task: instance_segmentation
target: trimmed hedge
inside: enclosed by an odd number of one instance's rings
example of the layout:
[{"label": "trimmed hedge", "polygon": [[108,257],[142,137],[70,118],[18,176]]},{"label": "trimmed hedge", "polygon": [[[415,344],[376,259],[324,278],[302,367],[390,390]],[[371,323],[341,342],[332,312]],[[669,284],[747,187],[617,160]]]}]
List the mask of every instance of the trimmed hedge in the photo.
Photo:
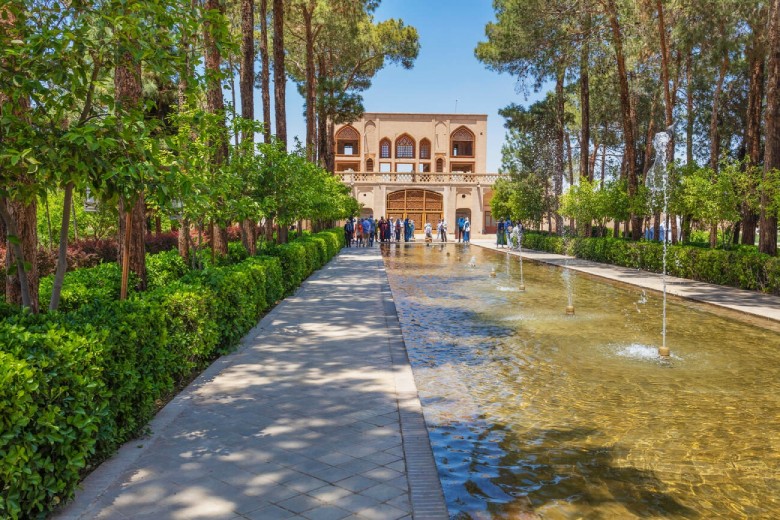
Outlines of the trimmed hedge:
[{"label": "trimmed hedge", "polygon": [[[110,263],[66,274],[61,312],[33,315],[4,304],[0,305],[0,513],[1,518],[42,518],[60,503],[71,498],[83,472],[111,455],[122,443],[138,435],[160,405],[177,386],[219,354],[229,351],[257,322],[260,316],[343,247],[343,233],[338,229],[305,236],[289,244],[267,248],[272,256],[248,257],[241,247],[232,246],[230,257],[238,263],[208,267],[202,271],[192,271],[173,253],[152,255],[148,259],[150,291],[133,294],[130,300],[118,302],[117,266]],[[50,281],[41,298],[52,290]]]},{"label": "trimmed hedge", "polygon": [[[780,258],[760,253],[754,250],[737,249],[732,251],[703,248],[687,245],[668,245],[667,256],[667,273],[672,276],[716,284],[780,295]],[[656,242],[634,242],[622,239],[608,238],[567,238],[564,251],[564,240],[559,236],[530,232],[524,234],[522,247],[573,256],[593,261],[656,272],[663,272],[663,244]]]}]

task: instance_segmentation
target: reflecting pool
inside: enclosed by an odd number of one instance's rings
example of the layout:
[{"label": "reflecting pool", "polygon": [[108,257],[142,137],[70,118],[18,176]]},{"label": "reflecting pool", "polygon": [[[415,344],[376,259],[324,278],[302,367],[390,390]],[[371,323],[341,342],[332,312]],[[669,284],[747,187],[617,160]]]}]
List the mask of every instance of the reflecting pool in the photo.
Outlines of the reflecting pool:
[{"label": "reflecting pool", "polygon": [[525,292],[518,291],[520,267],[517,258],[473,246],[453,245],[446,246],[400,245],[383,246],[385,263],[424,410],[450,514],[455,519],[510,518],[578,519],[585,518],[780,518],[780,327],[774,322],[749,321],[683,300],[670,300],[667,341],[673,355],[668,363],[659,361],[656,350],[661,340],[661,295],[579,274],[569,273],[576,316],[564,315],[568,297],[562,268],[524,261]]}]

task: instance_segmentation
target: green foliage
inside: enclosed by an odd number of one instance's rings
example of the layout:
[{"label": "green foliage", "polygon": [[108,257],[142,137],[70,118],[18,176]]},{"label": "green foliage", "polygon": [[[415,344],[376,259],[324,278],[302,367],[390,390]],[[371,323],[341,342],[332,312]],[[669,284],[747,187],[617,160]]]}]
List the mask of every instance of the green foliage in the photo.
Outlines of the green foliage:
[{"label": "green foliage", "polygon": [[101,365],[96,361],[100,343],[94,338],[87,338],[57,326],[28,330],[16,325],[0,323],[0,483],[0,515],[4,518],[31,518],[42,517],[55,506],[71,497],[89,458],[94,455],[100,424],[105,420],[107,408],[106,394]]},{"label": "green foliage", "polygon": [[[111,302],[119,299],[121,284],[121,268],[115,263],[103,263],[91,268],[80,269],[66,273],[59,308],[60,312],[68,312],[77,309],[86,304],[97,302]],[[39,300],[42,307],[46,306],[51,296],[54,276],[51,275],[41,279]],[[132,272],[129,279],[129,288],[135,287],[139,281]]]},{"label": "green foliage", "polygon": [[178,251],[172,250],[152,255],[146,254],[147,290],[154,290],[155,288],[164,287],[174,281],[179,279],[189,272],[189,268],[178,253]]},{"label": "green foliage", "polygon": [[176,386],[219,354],[228,351],[256,324],[259,317],[294,287],[289,280],[299,281],[338,252],[343,244],[343,233],[337,229],[314,234],[272,249],[278,256],[246,257],[239,247],[232,247],[236,263],[190,272],[173,252],[149,256],[154,289],[125,301],[116,301],[119,273],[114,263],[67,273],[65,291],[71,291],[62,304],[71,311],[37,315],[4,304],[0,305],[0,482],[0,516],[7,518],[41,518],[61,502],[71,497],[84,469],[106,458],[122,443],[136,436]]},{"label": "green foliage", "polygon": [[[668,245],[667,262],[667,273],[672,276],[780,295],[780,259],[757,252],[754,248],[725,251],[686,245]],[[541,233],[529,232],[524,234],[523,247],[561,254],[566,254],[593,261],[656,272],[663,272],[663,244],[655,242],[634,242],[622,239],[606,238],[579,238],[567,239],[565,251],[562,237]]]}]

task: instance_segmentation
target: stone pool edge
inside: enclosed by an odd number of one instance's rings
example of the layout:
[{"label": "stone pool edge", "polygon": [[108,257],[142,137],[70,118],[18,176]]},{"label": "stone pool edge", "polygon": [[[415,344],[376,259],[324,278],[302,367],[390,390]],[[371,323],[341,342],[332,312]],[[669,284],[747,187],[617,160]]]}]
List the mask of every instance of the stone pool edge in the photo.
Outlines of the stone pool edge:
[{"label": "stone pool edge", "polygon": [[[769,321],[780,322],[780,297],[751,291],[675,277],[667,276],[667,293],[676,297],[686,299]],[[661,274],[595,262],[557,254],[524,249],[521,256],[533,261],[563,267],[565,262],[574,262],[565,266],[573,270],[608,280],[626,284],[657,292],[662,292]],[[475,240],[470,244],[490,250],[518,256],[519,252],[508,249],[500,249],[484,240]]]},{"label": "stone pool edge", "polygon": [[415,520],[447,520],[449,516],[437,467],[433,454],[428,431],[424,415],[395,304],[383,260],[381,270],[383,304],[386,327],[390,335],[388,345],[391,355],[395,381],[402,440],[413,515]]}]

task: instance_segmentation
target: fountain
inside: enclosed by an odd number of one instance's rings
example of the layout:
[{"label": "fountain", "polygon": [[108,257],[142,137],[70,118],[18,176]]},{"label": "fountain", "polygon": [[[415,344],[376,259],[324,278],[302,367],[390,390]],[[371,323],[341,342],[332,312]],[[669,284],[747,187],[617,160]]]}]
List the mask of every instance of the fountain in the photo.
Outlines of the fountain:
[{"label": "fountain", "polygon": [[[424,412],[433,451],[451,518],[521,518],[521,513],[544,518],[717,518],[780,518],[780,503],[766,498],[777,495],[777,480],[766,477],[778,472],[780,457],[780,380],[777,376],[780,355],[780,325],[669,297],[667,313],[675,318],[667,343],[675,345],[673,371],[658,356],[661,298],[653,298],[639,288],[572,273],[573,300],[582,311],[574,319],[560,312],[561,301],[569,298],[559,267],[532,262],[522,268],[532,290],[522,293],[485,280],[481,266],[502,265],[501,253],[473,247],[462,264],[455,261],[457,253],[432,263],[424,248],[402,248],[400,255],[385,255],[386,270]],[[519,269],[511,268],[512,286],[520,283]],[[465,271],[469,257],[479,271]]]},{"label": "fountain", "polygon": [[519,272],[520,278],[520,282],[518,288],[521,291],[525,291],[525,287],[523,269],[522,245],[522,234],[518,243]]},{"label": "fountain", "polygon": [[567,305],[565,309],[566,316],[575,316],[575,309],[573,303],[573,289],[572,284],[573,284],[571,271],[568,266],[569,260],[567,252],[567,234],[564,226],[562,230],[563,249],[564,259],[564,268],[561,274],[567,291]]},{"label": "fountain", "polygon": [[[668,214],[668,179],[666,155],[672,129],[671,126],[667,132],[659,132],[654,136],[653,145],[655,152],[655,159],[648,176],[648,183],[651,194],[651,204],[654,210],[662,210],[663,219],[666,219]],[[658,355],[667,360],[670,355],[670,350],[666,343],[667,323],[667,293],[666,280],[668,239],[667,241],[668,226],[662,226],[663,231],[663,265],[662,276],[663,298],[662,331],[662,344],[658,350]]]}]

